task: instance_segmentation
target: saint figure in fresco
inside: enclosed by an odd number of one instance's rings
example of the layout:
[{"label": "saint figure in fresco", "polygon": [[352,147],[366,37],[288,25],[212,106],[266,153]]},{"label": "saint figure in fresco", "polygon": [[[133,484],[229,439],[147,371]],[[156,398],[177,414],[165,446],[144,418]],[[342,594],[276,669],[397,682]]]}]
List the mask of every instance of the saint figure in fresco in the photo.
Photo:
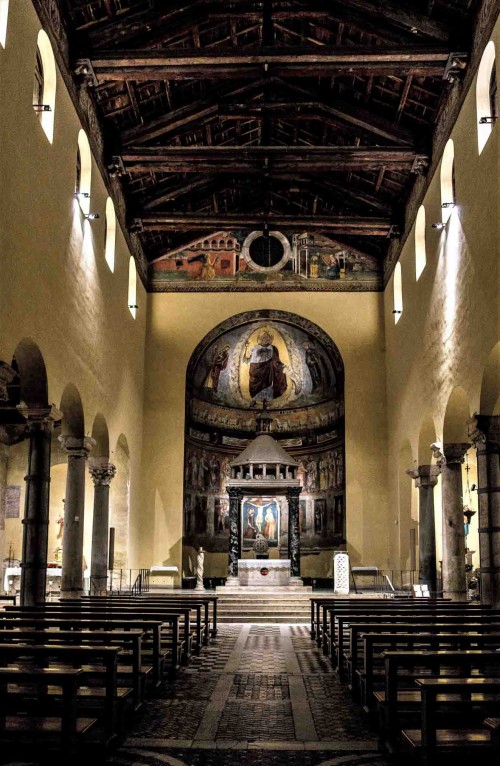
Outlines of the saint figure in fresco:
[{"label": "saint figure in fresco", "polygon": [[258,401],[271,401],[283,395],[287,387],[287,380],[284,370],[284,365],[280,360],[278,348],[273,345],[274,336],[265,329],[257,338],[257,343],[249,350],[249,342],[246,343],[242,362],[249,364],[249,390],[252,401],[251,406],[255,406]]},{"label": "saint figure in fresco", "polygon": [[323,360],[313,344],[308,341],[306,341],[301,344],[305,352],[305,361],[311,377],[312,385],[312,393],[324,387],[328,383],[327,379],[328,375],[325,370]]},{"label": "saint figure in fresco", "polygon": [[266,512],[265,521],[264,536],[269,540],[275,539],[276,533],[276,522],[275,517],[272,510],[270,506],[269,506]]},{"label": "saint figure in fresco", "polygon": [[228,363],[230,346],[225,344],[222,349],[217,346],[213,349],[210,366],[207,376],[204,383],[204,388],[207,388],[217,392],[218,388],[220,375],[223,370],[226,369]]}]

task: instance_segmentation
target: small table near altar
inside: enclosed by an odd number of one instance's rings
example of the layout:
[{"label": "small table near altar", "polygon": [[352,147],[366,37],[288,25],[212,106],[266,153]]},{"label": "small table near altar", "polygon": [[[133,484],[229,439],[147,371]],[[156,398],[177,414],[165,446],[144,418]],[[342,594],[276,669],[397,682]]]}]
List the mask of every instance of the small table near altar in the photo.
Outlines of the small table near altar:
[{"label": "small table near altar", "polygon": [[238,579],[241,586],[257,587],[270,586],[286,586],[290,584],[291,566],[291,561],[288,559],[238,559]]}]

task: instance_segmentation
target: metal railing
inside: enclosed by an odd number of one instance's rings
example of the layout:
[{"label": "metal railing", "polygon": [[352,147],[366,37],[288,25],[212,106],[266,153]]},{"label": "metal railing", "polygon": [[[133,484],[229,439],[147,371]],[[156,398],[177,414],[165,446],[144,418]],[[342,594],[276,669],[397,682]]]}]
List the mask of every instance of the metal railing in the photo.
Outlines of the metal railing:
[{"label": "metal railing", "polygon": [[142,593],[149,592],[150,586],[150,570],[145,568],[135,569],[122,569],[108,570],[107,577],[103,578],[90,577],[87,592],[91,595],[100,595],[127,594],[138,595]]}]

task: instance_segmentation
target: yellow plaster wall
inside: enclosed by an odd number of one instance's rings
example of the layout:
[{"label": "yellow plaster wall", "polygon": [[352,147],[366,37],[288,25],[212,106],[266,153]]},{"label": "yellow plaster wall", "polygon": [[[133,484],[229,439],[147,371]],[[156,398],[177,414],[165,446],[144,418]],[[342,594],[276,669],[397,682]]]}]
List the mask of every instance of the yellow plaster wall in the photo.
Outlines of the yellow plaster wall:
[{"label": "yellow plaster wall", "polygon": [[[137,320],[133,319],[128,308],[128,280],[129,252],[121,231],[117,226],[114,274],[109,270],[104,257],[104,230],[107,193],[94,160],[92,166],[91,209],[101,215],[98,221],[84,223],[74,196],[77,138],[81,126],[59,72],[57,78],[54,141],[50,145],[31,106],[36,43],[40,24],[29,0],[10,2],[6,48],[0,54],[0,359],[10,362],[17,344],[26,336],[38,343],[48,372],[49,400],[59,406],[65,385],[73,382],[81,395],[85,417],[85,432],[90,435],[95,414],[102,412],[110,433],[111,459],[121,433],[126,437],[130,453],[131,513],[140,513],[139,484],[142,431],[143,368],[146,307],[146,294],[139,281]],[[22,485],[26,464],[19,463],[18,449],[11,448],[10,472],[6,481]],[[89,563],[93,486],[89,480],[86,494],[85,557]],[[50,514],[57,513],[65,482],[57,468]],[[6,529],[6,533],[20,541],[20,530]],[[54,541],[51,528],[49,559]],[[9,551],[0,549],[0,558]]]},{"label": "yellow plaster wall", "polygon": [[[431,224],[441,220],[440,171],[434,175],[424,202],[426,213],[427,264],[419,280],[415,280],[415,254],[413,232],[406,243],[401,257],[404,312],[395,326],[393,315],[393,278],[385,291],[386,352],[389,452],[389,503],[392,521],[389,525],[391,557],[407,560],[398,536],[398,527],[410,516],[418,518],[418,492],[413,488],[410,509],[400,484],[412,481],[397,470],[402,448],[407,440],[411,447],[411,469],[418,461],[419,432],[426,417],[433,418],[438,442],[443,440],[443,427],[447,403],[454,387],[461,386],[467,394],[470,414],[479,411],[481,386],[486,360],[499,339],[498,272],[499,255],[498,240],[499,203],[498,192],[498,134],[500,127],[497,122],[480,157],[477,147],[475,80],[452,132],[455,151],[456,203],[444,232],[431,228]],[[439,485],[435,493],[439,559],[441,557],[441,498]],[[477,516],[472,519],[469,547],[477,550]],[[476,481],[475,449],[469,451],[470,485]],[[497,53],[497,79],[500,47],[500,24],[493,34]],[[477,510],[477,495],[472,492],[472,502]],[[477,552],[473,566],[480,565]],[[431,463],[431,449],[425,462]]]},{"label": "yellow plaster wall", "polygon": [[[181,565],[183,485],[185,380],[187,364],[195,347],[212,328],[227,318],[244,311],[263,309],[287,310],[313,321],[329,335],[338,346],[345,365],[347,537],[353,562],[388,567],[387,535],[384,337],[382,314],[383,297],[381,293],[271,294],[246,293],[242,294],[152,294],[148,296],[148,317],[143,455],[143,517],[135,532],[140,540],[138,565],[167,563]],[[322,561],[320,575],[324,576],[328,567]]]}]

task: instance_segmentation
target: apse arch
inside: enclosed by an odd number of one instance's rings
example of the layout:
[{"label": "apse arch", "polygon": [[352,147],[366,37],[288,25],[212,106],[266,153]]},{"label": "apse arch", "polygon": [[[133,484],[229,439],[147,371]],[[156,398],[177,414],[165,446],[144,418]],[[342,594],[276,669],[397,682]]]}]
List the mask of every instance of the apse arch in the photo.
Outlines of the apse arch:
[{"label": "apse arch", "polygon": [[[255,437],[256,416],[264,407],[273,419],[271,436],[297,461],[302,491],[300,496],[301,544],[304,555],[314,550],[318,569],[324,570],[324,562],[317,555],[329,555],[345,541],[344,364],[337,345],[319,326],[299,315],[284,311],[261,310],[244,312],[231,317],[214,327],[194,349],[186,370],[186,398],[183,525],[184,567],[201,545],[206,552],[205,565],[206,576],[223,576],[229,535],[229,500],[226,489],[231,463]],[[287,549],[287,506],[283,498],[277,498],[278,528],[270,543],[276,554]],[[242,550],[251,550],[254,531],[242,523]]]},{"label": "apse arch", "polygon": [[480,396],[480,408],[479,413],[482,415],[500,415],[500,396],[498,383],[500,379],[500,342],[498,342],[490,353],[487,360],[483,373]]}]

